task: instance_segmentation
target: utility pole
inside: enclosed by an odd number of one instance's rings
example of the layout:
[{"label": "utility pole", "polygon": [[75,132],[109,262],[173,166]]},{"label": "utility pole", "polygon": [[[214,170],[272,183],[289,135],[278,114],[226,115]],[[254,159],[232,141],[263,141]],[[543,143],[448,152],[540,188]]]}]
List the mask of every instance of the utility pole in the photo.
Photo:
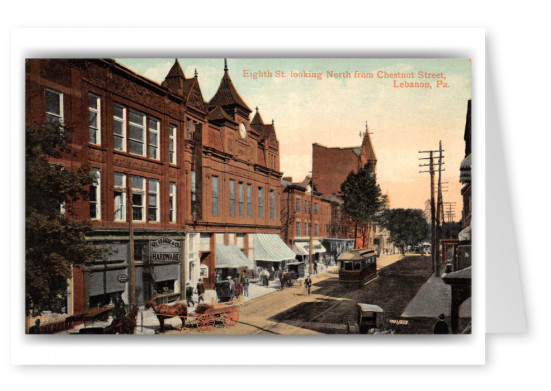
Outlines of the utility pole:
[{"label": "utility pole", "polygon": [[[441,170],[442,172],[441,165],[445,163],[442,162],[442,151],[441,144],[438,150],[418,151],[422,154],[429,154],[429,156],[419,158],[419,160],[429,160],[429,164],[420,164],[419,167],[429,167],[428,171],[418,171],[421,173],[429,173],[430,175],[431,215],[431,256],[433,272],[437,272],[439,256],[438,255],[439,251],[438,246],[439,241],[437,229],[437,222],[440,218],[440,211],[436,211],[437,206],[435,204],[435,175],[434,160],[438,158],[439,172],[438,206],[440,209],[441,189]],[[436,157],[435,154],[439,154]]]},{"label": "utility pole", "polygon": [[131,197],[130,191],[131,181],[131,176],[127,171],[126,176],[126,211],[129,227],[129,256],[130,260],[129,275],[129,298],[131,307],[136,305],[136,273],[135,269],[134,248],[134,233]]},{"label": "utility pole", "polygon": [[[439,143],[438,174],[438,188],[437,211],[437,240],[440,240],[442,233],[443,203],[442,194],[441,176],[442,168],[443,161],[442,163],[442,143],[440,139]],[[441,263],[441,254],[439,250],[436,256],[437,272],[439,272]]]}]

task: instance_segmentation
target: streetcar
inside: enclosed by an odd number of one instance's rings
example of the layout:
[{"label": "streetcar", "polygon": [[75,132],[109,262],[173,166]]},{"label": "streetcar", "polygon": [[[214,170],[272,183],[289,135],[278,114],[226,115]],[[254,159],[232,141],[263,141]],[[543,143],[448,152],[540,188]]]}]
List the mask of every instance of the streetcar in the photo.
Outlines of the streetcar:
[{"label": "streetcar", "polygon": [[361,249],[355,249],[343,253],[338,257],[339,265],[339,282],[345,284],[356,285],[360,285],[372,278],[376,276],[377,272],[376,259],[377,261],[377,254],[375,250]]}]

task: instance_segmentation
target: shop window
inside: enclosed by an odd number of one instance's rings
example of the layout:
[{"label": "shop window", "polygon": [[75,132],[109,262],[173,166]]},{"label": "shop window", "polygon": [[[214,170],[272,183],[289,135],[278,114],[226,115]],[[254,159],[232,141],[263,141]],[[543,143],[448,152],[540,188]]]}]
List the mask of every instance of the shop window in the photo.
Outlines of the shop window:
[{"label": "shop window", "polygon": [[63,93],[47,88],[45,92],[46,114],[46,121],[50,123],[54,123],[63,124],[64,120],[63,115]]},{"label": "shop window", "polygon": [[114,217],[115,221],[126,221],[126,175],[122,173],[116,172],[114,174]]},{"label": "shop window", "polygon": [[160,200],[159,193],[160,189],[159,188],[159,180],[149,179],[148,207],[148,222],[160,222],[160,207],[159,198]]},{"label": "shop window", "polygon": [[93,94],[89,94],[89,142],[97,145],[101,145],[101,100],[99,96]]},{"label": "shop window", "polygon": [[95,220],[101,220],[101,173],[100,169],[96,168],[92,168],[91,170],[93,178],[93,181],[90,185],[89,197],[90,207],[90,219]]},{"label": "shop window", "polygon": [[126,108],[120,105],[116,104],[114,106],[114,114],[113,118],[114,122],[114,149],[121,151],[126,151]]},{"label": "shop window", "polygon": [[145,136],[146,118],[143,114],[130,110],[129,113],[129,152],[138,155],[145,156]]},{"label": "shop window", "polygon": [[174,293],[175,281],[176,280],[169,280],[165,281],[155,282],[155,295],[157,296],[161,295],[165,295]]},{"label": "shop window", "polygon": [[132,176],[132,221],[145,221],[145,204],[144,200],[145,196],[145,178],[138,176]]},{"label": "shop window", "polygon": [[172,165],[177,163],[177,129],[175,125],[170,124],[169,127],[169,161]]},{"label": "shop window", "polygon": [[160,138],[159,131],[159,121],[150,117],[148,124],[149,124],[148,128],[149,150],[149,157],[153,159],[159,160],[160,153],[159,152],[159,144],[160,146],[159,139]]}]

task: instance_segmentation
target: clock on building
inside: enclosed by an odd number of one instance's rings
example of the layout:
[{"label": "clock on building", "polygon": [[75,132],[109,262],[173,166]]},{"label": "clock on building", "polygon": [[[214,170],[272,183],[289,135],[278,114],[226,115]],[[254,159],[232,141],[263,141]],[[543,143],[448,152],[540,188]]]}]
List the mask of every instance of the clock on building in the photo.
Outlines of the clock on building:
[{"label": "clock on building", "polygon": [[247,130],[245,124],[242,122],[240,125],[239,130],[241,138],[246,138],[247,134]]}]

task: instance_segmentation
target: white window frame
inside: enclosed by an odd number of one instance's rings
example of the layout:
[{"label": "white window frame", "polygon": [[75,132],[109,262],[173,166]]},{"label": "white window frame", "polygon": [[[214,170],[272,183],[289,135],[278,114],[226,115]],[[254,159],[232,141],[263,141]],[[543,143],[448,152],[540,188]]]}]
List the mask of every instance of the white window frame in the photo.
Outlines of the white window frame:
[{"label": "white window frame", "polygon": [[[92,167],[91,169],[94,174],[95,172],[95,178],[94,183],[90,185],[90,192],[92,192],[92,188],[95,188],[95,193],[96,198],[95,205],[94,210],[95,208],[95,217],[90,217],[91,220],[101,220],[101,169]],[[93,203],[90,198],[90,212],[92,209]]]},{"label": "white window frame", "polygon": [[264,217],[264,191],[263,187],[258,187],[258,218],[263,219]]},{"label": "white window frame", "polygon": [[[135,110],[129,109],[128,118],[128,139],[129,143],[128,152],[132,154],[142,156],[146,156],[146,148],[148,144],[146,135],[147,123],[147,117],[145,114]],[[139,139],[132,138],[130,127],[132,125],[136,127],[141,128],[142,132],[142,140],[137,140]],[[130,114],[133,114],[137,115],[142,116],[143,119],[141,124],[134,122],[132,122],[130,118]],[[132,142],[141,144],[141,153],[137,153],[132,151]]]},{"label": "white window frame", "polygon": [[122,218],[117,220],[117,209],[114,210],[114,221],[126,221],[127,219],[126,215],[127,211],[127,203],[126,205],[127,199],[127,175],[119,172],[115,172],[114,175],[115,178],[118,173],[122,179],[122,185],[118,186],[114,178],[114,207],[116,208],[116,203],[115,201],[116,193],[121,193],[121,214]]},{"label": "white window frame", "polygon": [[236,183],[234,179],[230,179],[229,182],[229,207],[230,217],[235,217],[235,183]]},{"label": "white window frame", "polygon": [[[132,203],[132,221],[142,222],[146,221],[146,178],[139,176],[132,175],[131,177],[132,187],[132,191],[131,198],[130,202]],[[141,219],[134,219],[134,208],[141,208]],[[135,182],[134,183],[134,178],[138,178],[142,180],[142,188],[136,187],[134,186]],[[134,204],[134,195],[140,195],[142,200],[141,204]]]},{"label": "white window frame", "polygon": [[270,190],[270,220],[275,220],[275,211],[276,197],[275,192],[274,190]]},{"label": "white window frame", "polygon": [[172,164],[177,164],[177,128],[174,124],[169,124],[169,163]]},{"label": "white window frame", "polygon": [[297,220],[296,223],[296,237],[301,237],[302,235],[302,225],[300,220]]},{"label": "white window frame", "polygon": [[[148,205],[147,214],[147,218],[148,222],[156,223],[160,221],[160,212],[161,208],[160,201],[160,180],[156,179],[148,179],[148,194],[147,201]],[[150,200],[153,195],[156,201],[155,212],[155,218],[150,220],[150,215],[152,208]],[[156,190],[152,190],[153,187],[156,187]],[[157,186],[152,186],[154,184]]]},{"label": "white window frame", "polygon": [[174,182],[169,182],[169,222],[172,223],[176,223],[177,221],[177,184]]},{"label": "white window frame", "polygon": [[[56,123],[63,124],[64,122],[64,104],[63,93],[59,91],[55,90],[51,88],[46,88],[45,91],[45,105],[46,121],[50,123]],[[48,92],[58,95],[60,111],[59,113],[48,112],[47,109],[47,103],[48,97],[47,99]],[[58,121],[50,121],[47,116],[52,116],[59,119]]]},{"label": "white window frame", "polygon": [[[217,176],[212,176],[212,181],[211,179],[212,185],[211,184],[212,190],[212,215],[215,216],[219,216],[220,214],[220,207],[219,209],[220,203],[220,178]],[[215,191],[215,182],[216,183],[216,193]]]},{"label": "white window frame", "polygon": [[[122,125],[122,135],[118,135],[115,133],[114,124],[113,127],[113,135],[114,149],[126,152],[127,148],[127,136],[126,138],[127,129],[126,131],[127,125],[126,120],[127,114],[127,110],[125,106],[115,103],[113,108],[117,107],[123,110],[122,111],[123,117],[119,117],[115,115],[115,109],[113,113],[113,117],[114,123],[119,121]],[[115,138],[122,138],[122,149],[116,148]]]},{"label": "white window frame", "polygon": [[[153,117],[149,117],[147,122],[148,126],[148,135],[147,139],[148,149],[148,157],[155,160],[160,160],[160,121]],[[152,136],[155,141],[155,144],[151,144]],[[157,125],[155,128],[151,127],[152,123]]]},{"label": "white window frame", "polygon": [[[90,120],[89,126],[90,134],[93,130],[95,134],[95,142],[92,141],[89,135],[89,143],[96,145],[101,145],[101,97],[93,93],[88,93],[89,103],[89,112],[92,113],[94,112],[96,115],[96,128],[93,127]],[[90,100],[95,99],[96,103],[96,108],[90,107]]]}]

